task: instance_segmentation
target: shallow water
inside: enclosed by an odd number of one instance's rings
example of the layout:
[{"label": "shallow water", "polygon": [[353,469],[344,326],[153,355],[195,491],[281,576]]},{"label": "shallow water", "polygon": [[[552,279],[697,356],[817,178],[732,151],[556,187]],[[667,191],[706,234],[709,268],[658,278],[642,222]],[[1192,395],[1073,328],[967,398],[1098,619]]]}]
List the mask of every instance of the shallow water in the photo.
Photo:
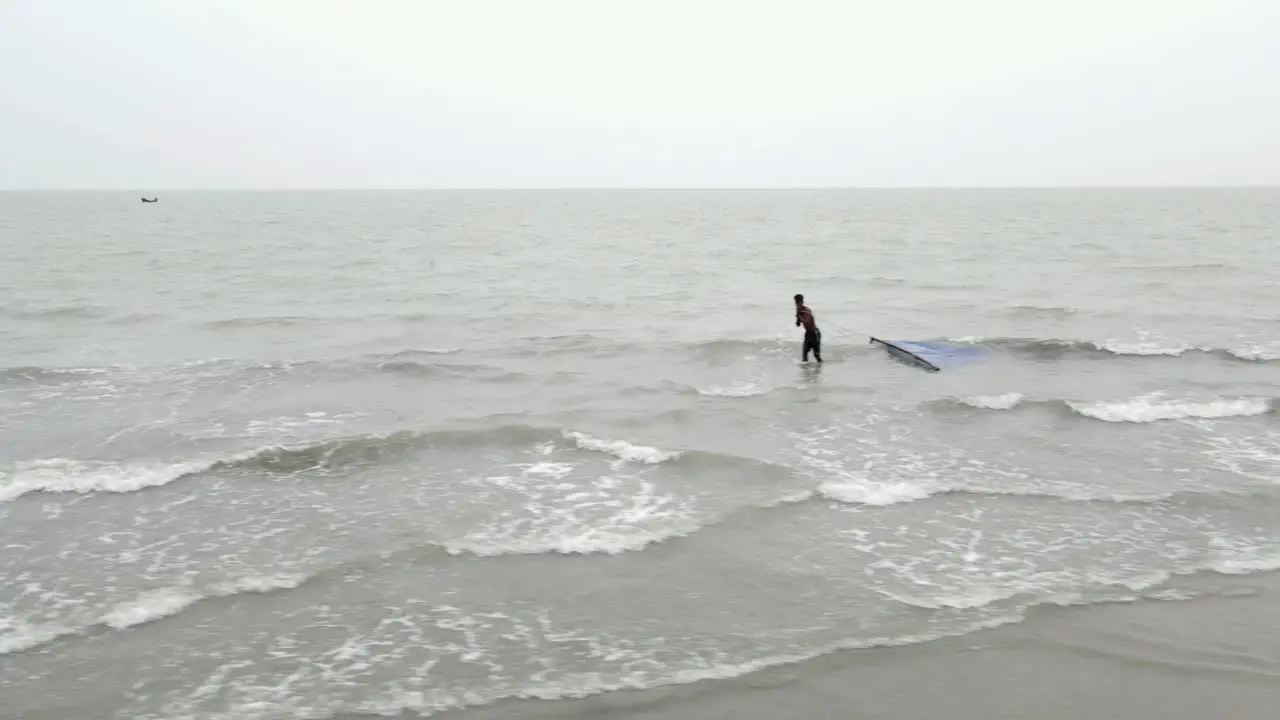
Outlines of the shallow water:
[{"label": "shallow water", "polygon": [[[1224,591],[1231,577],[1280,569],[1280,290],[1274,280],[1280,192],[1211,191],[576,192],[552,193],[172,193],[147,206],[120,194],[0,194],[0,368],[0,676],[5,714],[22,717],[287,718],[487,705],[509,697],[557,698],[723,677],[854,647],[912,644],[1025,620],[1029,607],[1135,598],[1183,600]],[[931,374],[891,359],[867,337],[945,341],[982,352],[976,361]],[[825,365],[801,365],[790,300],[802,291],[823,329]]]}]

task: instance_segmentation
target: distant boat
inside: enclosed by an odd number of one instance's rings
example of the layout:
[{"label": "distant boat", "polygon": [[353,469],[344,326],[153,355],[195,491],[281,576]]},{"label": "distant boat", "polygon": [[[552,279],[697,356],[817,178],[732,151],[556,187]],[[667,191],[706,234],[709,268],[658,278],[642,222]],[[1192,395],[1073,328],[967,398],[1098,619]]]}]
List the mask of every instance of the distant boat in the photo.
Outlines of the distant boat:
[{"label": "distant boat", "polygon": [[147,199],[145,198],[141,198],[142,203],[153,203],[158,201],[158,198]]}]

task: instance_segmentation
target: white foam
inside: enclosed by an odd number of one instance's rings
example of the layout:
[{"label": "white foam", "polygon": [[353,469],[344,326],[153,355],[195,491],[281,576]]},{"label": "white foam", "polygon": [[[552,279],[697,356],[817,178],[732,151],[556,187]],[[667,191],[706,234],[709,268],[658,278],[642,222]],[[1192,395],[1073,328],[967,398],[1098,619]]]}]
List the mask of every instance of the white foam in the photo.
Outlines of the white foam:
[{"label": "white foam", "polygon": [[902,604],[928,610],[941,610],[945,609],[962,610],[970,610],[988,607],[997,603],[1013,599],[1027,591],[1021,587],[995,589],[991,588],[972,588],[965,594],[942,595],[935,597],[917,596],[883,590],[878,590],[882,595]]},{"label": "white foam", "polygon": [[[953,629],[913,634],[864,638],[846,638],[817,646],[745,660],[698,660],[690,666],[656,670],[636,670],[610,679],[599,672],[565,673],[553,680],[540,673],[535,682],[521,687],[504,687],[495,691],[450,690],[445,688],[424,690],[389,687],[378,695],[357,705],[357,712],[387,716],[400,716],[406,711],[424,714],[486,706],[507,699],[552,701],[583,698],[626,690],[650,690],[663,687],[689,685],[705,681],[733,679],[780,666],[794,665],[837,652],[865,648],[917,645],[950,637],[958,637],[1018,622],[1023,618],[1018,614],[1012,613],[1005,616],[974,621]],[[597,641],[592,643],[599,650],[616,650]],[[637,655],[641,665],[652,664],[645,655]]]},{"label": "white foam", "polygon": [[551,554],[616,555],[628,552],[638,552],[653,544],[689,534],[693,529],[646,530],[612,525],[598,527],[579,521],[551,529],[540,537],[511,538],[511,533],[499,531],[492,533],[474,533],[462,539],[445,543],[446,550],[454,555],[469,554],[484,557],[531,554]]},{"label": "white foam", "polygon": [[584,433],[573,431],[565,432],[565,437],[574,440],[580,449],[607,453],[625,461],[649,464],[657,464],[678,458],[682,453],[667,451],[652,447],[637,445],[624,440],[607,440],[595,438]]},{"label": "white foam", "polygon": [[1243,575],[1280,570],[1280,553],[1265,555],[1259,553],[1240,557],[1223,559],[1212,564],[1211,569],[1218,573],[1232,575]]},{"label": "white foam", "polygon": [[32,624],[22,620],[8,616],[0,616],[0,655],[21,652],[45,644],[63,636],[76,633],[75,629],[57,625]]},{"label": "white foam", "polygon": [[1242,348],[1231,349],[1227,352],[1238,358],[1251,361],[1269,361],[1280,360],[1280,345],[1274,344],[1267,346],[1254,343]]},{"label": "white foam", "polygon": [[176,614],[191,605],[202,599],[201,595],[186,589],[172,588],[163,588],[148,592],[133,600],[120,603],[102,617],[101,623],[116,629],[124,629]]},{"label": "white foam", "polygon": [[557,474],[574,466],[549,463],[527,466],[519,476],[507,475],[488,478],[487,481],[522,497],[516,504],[523,512],[503,514],[491,522],[480,524],[464,537],[445,543],[446,550],[454,554],[466,553],[483,556],[552,553],[575,554],[615,554],[641,550],[651,544],[694,532],[699,528],[694,510],[687,500],[658,492],[653,484],[640,478],[605,475],[575,482],[547,483],[544,472],[554,465]]},{"label": "white foam", "polygon": [[1203,452],[1213,464],[1235,474],[1270,484],[1280,484],[1280,433],[1272,431],[1265,434],[1253,436],[1243,436],[1235,435],[1228,437],[1209,435],[1206,439],[1213,447]]},{"label": "white foam", "polygon": [[[236,433],[257,437],[285,435],[298,431],[306,431],[313,427],[337,425],[366,416],[366,413],[354,412],[331,414],[321,411],[311,411],[299,416],[282,416],[266,419],[251,419]],[[203,437],[218,437],[217,433]]]},{"label": "white foam", "polygon": [[1024,398],[1022,394],[1015,392],[1010,392],[998,395],[981,395],[965,397],[960,399],[961,403],[980,409],[1003,410],[1009,410],[1020,404]]},{"label": "white foam", "polygon": [[7,502],[30,492],[76,493],[112,492],[123,493],[164,485],[191,473],[209,469],[213,461],[191,461],[171,464],[157,463],[136,463],[84,462],[68,459],[54,458],[16,463],[10,473],[0,474],[0,502]]},{"label": "white foam", "polygon": [[[298,587],[307,579],[307,575],[290,573],[248,576],[214,584],[203,590],[193,587],[167,587],[148,591],[131,600],[118,603],[100,617],[95,623],[119,630],[130,628],[177,614],[194,604],[211,597],[228,596],[244,593],[262,593]],[[28,650],[65,636],[78,634],[89,628],[57,624],[35,624],[0,614],[0,655]]]},{"label": "white foam", "polygon": [[298,573],[277,573],[279,574],[246,576],[229,581],[215,584],[209,587],[213,595],[226,596],[244,593],[265,593],[283,589],[293,589],[302,584],[308,576]]},{"label": "white foam", "polygon": [[1109,422],[1143,423],[1170,420],[1197,418],[1209,419],[1260,415],[1271,411],[1271,401],[1265,398],[1250,398],[1220,399],[1205,401],[1177,400],[1159,401],[1159,393],[1121,401],[1085,403],[1067,402],[1068,406],[1076,412],[1087,417]]},{"label": "white foam", "polygon": [[1157,341],[1151,341],[1131,343],[1124,343],[1108,341],[1093,344],[1099,349],[1119,355],[1154,356],[1179,356],[1186,352],[1197,348],[1186,345],[1172,345]]},{"label": "white foam", "polygon": [[1210,544],[1215,550],[1218,557],[1209,565],[1209,569],[1222,574],[1233,575],[1243,575],[1280,570],[1280,547],[1273,544],[1268,548],[1259,546],[1247,541],[1219,536],[1213,539]]},{"label": "white foam", "polygon": [[907,482],[877,482],[846,479],[842,480],[823,482],[818,489],[819,494],[832,500],[845,503],[883,506],[925,499],[931,495],[931,491],[927,488]]},{"label": "white foam", "polygon": [[759,387],[750,383],[736,383],[731,386],[727,387],[714,386],[706,388],[698,388],[697,392],[701,395],[705,396],[722,397],[744,397],[757,396],[767,394],[768,390]]},{"label": "white foam", "polygon": [[562,479],[571,473],[575,466],[569,463],[551,462],[543,462],[522,466],[524,474],[548,477],[554,479]]}]

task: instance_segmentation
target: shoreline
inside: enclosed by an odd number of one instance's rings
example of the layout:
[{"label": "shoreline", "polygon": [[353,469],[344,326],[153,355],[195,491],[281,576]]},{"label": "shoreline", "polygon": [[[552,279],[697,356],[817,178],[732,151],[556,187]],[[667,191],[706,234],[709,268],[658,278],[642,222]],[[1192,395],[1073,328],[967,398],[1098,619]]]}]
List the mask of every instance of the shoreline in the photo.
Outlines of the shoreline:
[{"label": "shoreline", "polygon": [[790,717],[816,719],[989,720],[993,718],[1034,718],[1038,720],[1088,720],[1111,718],[1146,720],[1200,720],[1212,716],[1237,720],[1272,720],[1280,707],[1280,571],[1230,579],[1218,593],[1185,600],[1157,600],[1032,609],[1021,623],[920,644],[841,651],[799,663],[760,670],[740,677],[558,700],[510,700],[483,707],[440,712],[430,717],[454,720],[539,720],[555,718],[615,717],[642,720],[710,719],[773,720]]}]

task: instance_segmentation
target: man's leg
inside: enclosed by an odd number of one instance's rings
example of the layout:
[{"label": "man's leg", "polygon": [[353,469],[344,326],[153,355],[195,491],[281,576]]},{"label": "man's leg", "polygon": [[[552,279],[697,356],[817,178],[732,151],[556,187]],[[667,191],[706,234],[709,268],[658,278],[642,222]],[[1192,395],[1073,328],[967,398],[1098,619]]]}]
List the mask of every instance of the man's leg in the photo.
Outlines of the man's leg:
[{"label": "man's leg", "polygon": [[813,346],[813,350],[816,361],[819,363],[823,362],[821,354],[821,335],[820,331],[815,331],[815,334]]},{"label": "man's leg", "polygon": [[812,331],[806,331],[804,338],[802,357],[802,362],[808,362],[808,358],[810,351],[814,349],[814,344],[815,338]]}]

